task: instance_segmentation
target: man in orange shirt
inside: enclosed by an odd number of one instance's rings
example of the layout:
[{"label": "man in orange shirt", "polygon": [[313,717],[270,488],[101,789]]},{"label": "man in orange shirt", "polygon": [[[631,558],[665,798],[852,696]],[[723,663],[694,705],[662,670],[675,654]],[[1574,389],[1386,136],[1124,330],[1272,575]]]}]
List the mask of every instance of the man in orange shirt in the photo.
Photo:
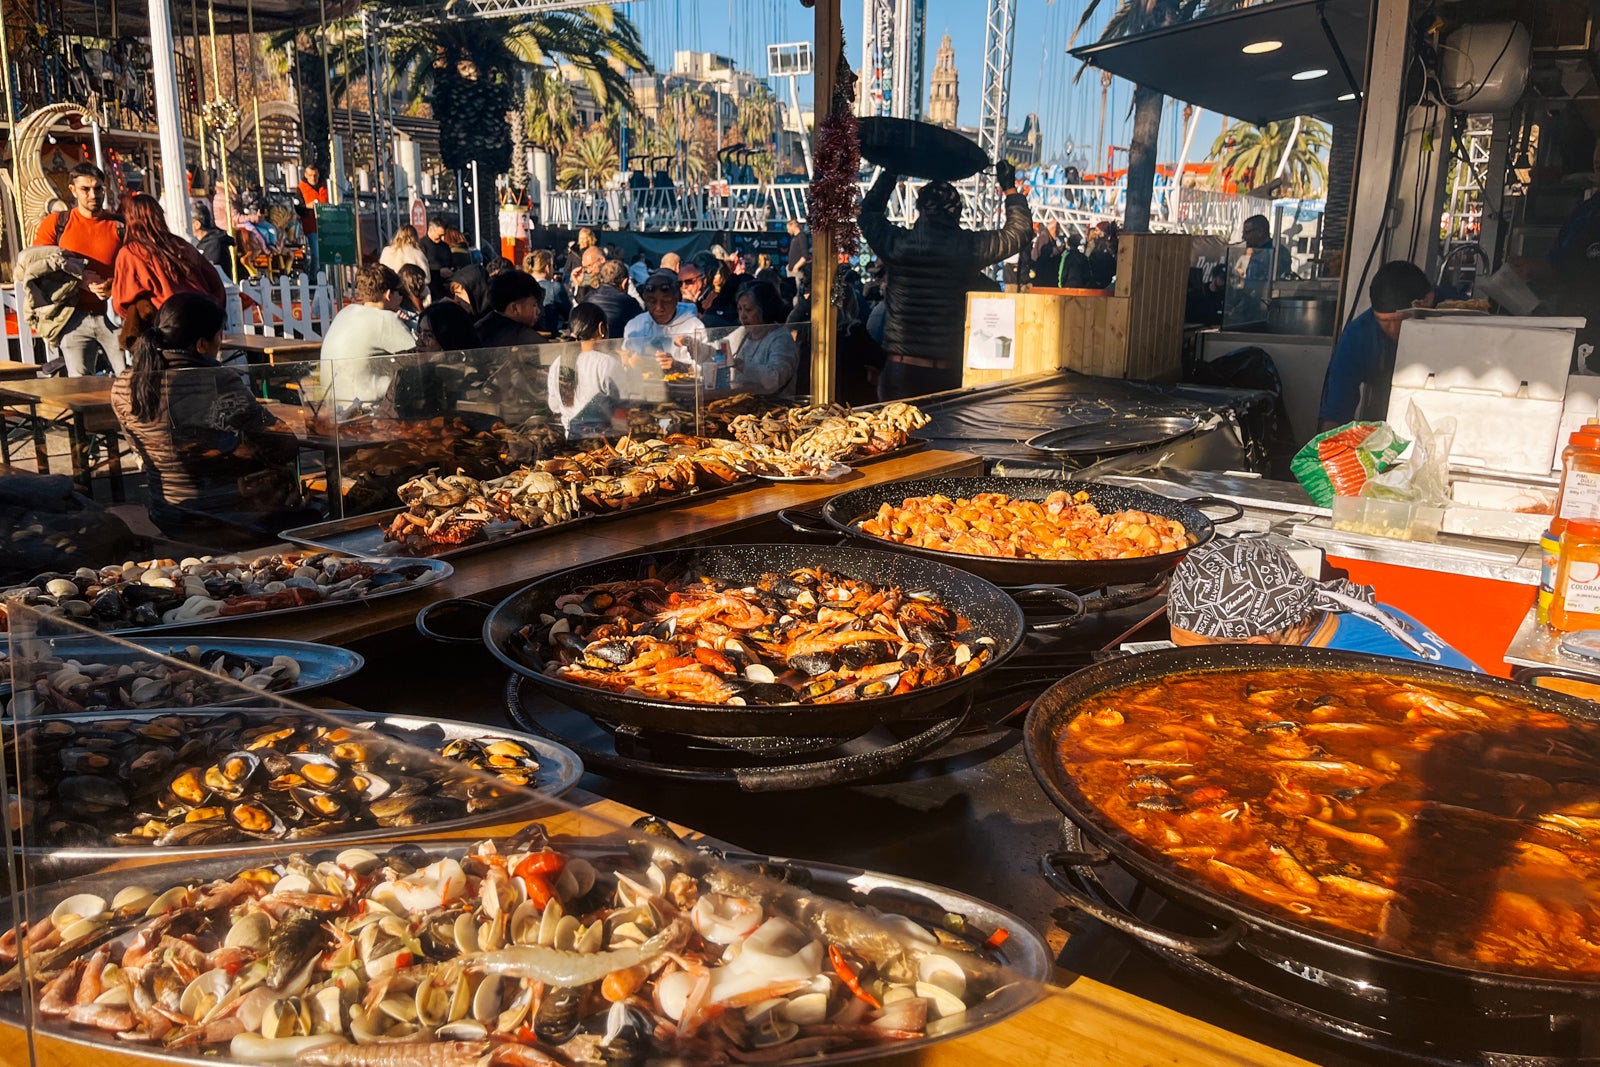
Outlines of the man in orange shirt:
[{"label": "man in orange shirt", "polygon": [[315,205],[319,203],[325,204],[330,202],[328,190],[322,179],[320,170],[315,163],[306,166],[298,186],[298,193],[303,206],[300,212],[300,218],[310,258],[310,271],[315,272],[319,262],[319,251]]},{"label": "man in orange shirt", "polygon": [[113,265],[121,245],[123,224],[117,216],[104,210],[104,174],[93,164],[86,161],[75,165],[69,173],[69,187],[75,206],[67,211],[48,214],[40,221],[33,242],[35,246],[53,245],[82,258],[86,263],[80,286],[77,308],[59,342],[69,377],[95,373],[99,353],[103,351],[114,373],[120,373],[125,364],[116,333],[107,316],[107,302],[112,290]]}]

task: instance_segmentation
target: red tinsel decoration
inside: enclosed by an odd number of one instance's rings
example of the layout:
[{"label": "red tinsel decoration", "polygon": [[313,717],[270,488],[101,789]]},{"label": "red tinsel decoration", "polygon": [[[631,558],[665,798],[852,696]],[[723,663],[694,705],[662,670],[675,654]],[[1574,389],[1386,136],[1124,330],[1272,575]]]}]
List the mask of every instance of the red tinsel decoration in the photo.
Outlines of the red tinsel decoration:
[{"label": "red tinsel decoration", "polygon": [[[860,234],[858,229],[860,152],[859,129],[854,107],[856,77],[846,61],[842,37],[837,59],[835,86],[828,114],[819,124],[814,142],[813,176],[808,195],[808,220],[813,233],[826,232],[832,234],[834,253],[854,257],[860,248]],[[836,275],[832,299],[837,305],[842,301],[845,288],[841,273]]]}]

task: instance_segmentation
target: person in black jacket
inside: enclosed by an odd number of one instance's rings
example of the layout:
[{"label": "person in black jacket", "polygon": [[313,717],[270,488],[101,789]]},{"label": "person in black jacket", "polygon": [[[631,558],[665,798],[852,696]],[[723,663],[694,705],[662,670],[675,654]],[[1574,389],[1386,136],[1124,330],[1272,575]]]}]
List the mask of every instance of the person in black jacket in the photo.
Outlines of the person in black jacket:
[{"label": "person in black jacket", "polygon": [[1090,288],[1090,275],[1089,260],[1082,250],[1083,239],[1079,234],[1073,233],[1066,238],[1065,251],[1059,261],[1056,276],[1053,280],[1055,285],[1062,288]]},{"label": "person in black jacket", "polygon": [[1015,188],[1015,166],[1002,159],[994,169],[1005,200],[1005,223],[999,231],[970,231],[959,228],[963,203],[958,189],[944,181],[929,182],[917,195],[918,219],[910,230],[889,222],[886,207],[900,176],[886,169],[863,201],[860,220],[862,236],[893,273],[894,283],[888,291],[884,343],[886,361],[879,379],[879,398],[886,401],[958,388],[961,384],[967,293],[978,272],[1023,250],[1032,238],[1032,218],[1025,195]]},{"label": "person in black jacket", "polygon": [[536,328],[543,310],[543,289],[535,279],[520,270],[510,270],[496,276],[489,282],[489,302],[492,309],[477,321],[477,328],[480,344],[485,348],[500,348],[539,344],[549,339]]},{"label": "person in black jacket", "polygon": [[449,295],[448,282],[452,274],[453,264],[452,252],[445,238],[447,227],[443,217],[436,215],[428,218],[425,235],[418,241],[428,264],[430,280],[435,298]]},{"label": "person in black jacket", "polygon": [[605,316],[607,338],[621,338],[628,321],[644,312],[642,305],[624,291],[630,278],[627,267],[618,260],[606,260],[597,271],[597,283],[582,302],[598,307]]},{"label": "person in black jacket", "polygon": [[236,266],[232,252],[234,240],[215,225],[212,213],[208,205],[201,201],[191,201],[191,216],[192,232],[199,250],[207,261],[220,268],[226,277],[237,280]]}]

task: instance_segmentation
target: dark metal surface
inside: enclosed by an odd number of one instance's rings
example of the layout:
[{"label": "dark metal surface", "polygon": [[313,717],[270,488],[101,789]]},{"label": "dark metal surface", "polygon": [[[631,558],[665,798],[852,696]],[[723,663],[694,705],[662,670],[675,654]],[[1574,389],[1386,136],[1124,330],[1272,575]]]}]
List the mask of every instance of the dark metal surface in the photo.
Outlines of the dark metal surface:
[{"label": "dark metal surface", "polygon": [[[563,703],[612,723],[712,737],[797,737],[859,733],[878,723],[907,719],[942,720],[1015,650],[1023,636],[1023,616],[1015,601],[990,583],[950,566],[905,555],[852,547],[753,545],[697,548],[625,556],[560,572],[536,581],[501,601],[483,622],[482,641],[499,660]],[[974,637],[987,636],[996,642],[991,660],[978,669],[950,681],[900,694],[840,703],[744,707],[668,701],[609,692],[545,674],[525,657],[519,631],[545,613],[555,613],[555,601],[570,591],[596,584],[701,574],[749,583],[768,573],[786,574],[801,567],[825,569],[879,585],[897,585],[909,591],[928,590],[969,621]]]},{"label": "dark metal surface", "polygon": [[[989,477],[912,479],[852,490],[829,499],[820,514],[835,530],[870,545],[956,566],[1001,585],[1053,584],[1075,589],[1146,582],[1175,568],[1189,549],[1130,559],[1084,560],[1005,559],[913,547],[864,533],[859,524],[876,515],[883,504],[899,507],[906,498],[935,495],[966,499],[981,493],[997,493],[1018,499],[1040,501],[1055,493],[1087,493],[1090,502],[1103,513],[1136,509],[1179,521],[1195,539],[1193,548],[1215,537],[1215,522],[1190,501],[1179,501],[1137,489],[1095,483],[1047,479]],[[1230,502],[1226,507],[1240,511]]]},{"label": "dark metal surface", "polygon": [[1126,835],[1081,794],[1073,778],[1057,757],[1055,740],[1090,699],[1107,691],[1185,673],[1293,668],[1369,673],[1378,668],[1393,679],[1446,684],[1528,704],[1568,717],[1594,722],[1600,710],[1588,702],[1522,686],[1507,680],[1424,663],[1375,658],[1358,653],[1297,646],[1226,645],[1147,652],[1127,660],[1095,665],[1057,683],[1034,703],[1025,728],[1028,760],[1047,796],[1096,845],[1137,878],[1179,903],[1242,929],[1239,946],[1249,951],[1297,960],[1316,969],[1387,989],[1428,990],[1431,999],[1473,1009],[1508,1012],[1593,1011],[1600,994],[1600,983],[1499,974],[1410,957],[1290,920],[1283,914],[1214,893],[1196,878]]},{"label": "dark metal surface", "polygon": [[1183,416],[1166,416],[1124,419],[1051,429],[1030,438],[1025,442],[1028,447],[1047,454],[1073,456],[1104,456],[1158,446],[1194,432],[1201,424],[1199,419]]},{"label": "dark metal surface", "polygon": [[903,176],[952,182],[962,180],[990,166],[991,162],[975,142],[953,130],[931,124],[903,118],[874,116],[862,119],[859,124],[861,157],[867,162]]}]

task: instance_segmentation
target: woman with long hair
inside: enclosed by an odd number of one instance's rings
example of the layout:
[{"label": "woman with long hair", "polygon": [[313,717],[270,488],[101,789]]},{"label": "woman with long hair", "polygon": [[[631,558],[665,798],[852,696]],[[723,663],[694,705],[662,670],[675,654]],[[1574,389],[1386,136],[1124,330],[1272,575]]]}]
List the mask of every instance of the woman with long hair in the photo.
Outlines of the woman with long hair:
[{"label": "woman with long hair", "polygon": [[415,332],[421,313],[431,304],[431,295],[427,271],[411,263],[405,263],[396,271],[401,283],[402,306],[398,313],[402,321]]},{"label": "woman with long hair", "polygon": [[399,273],[404,265],[411,264],[420,268],[427,277],[428,263],[415,228],[407,224],[398,227],[392,240],[381,252],[379,258],[380,263]]},{"label": "woman with long hair", "polygon": [[221,306],[226,300],[225,286],[216,269],[197,248],[170,231],[162,206],[154,197],[140,193],[128,198],[123,207],[125,233],[113,267],[112,305],[124,322],[122,334],[124,348],[130,348],[161,306],[176,293],[202,294]]},{"label": "woman with long hair", "polygon": [[741,391],[767,395],[792,393],[799,359],[794,336],[784,325],[787,310],[775,287],[765,282],[754,282],[740,290],[736,303],[740,326],[727,336],[726,342],[732,358],[733,387]]},{"label": "woman with long hair", "polygon": [[164,301],[132,348],[132,366],[113,385],[111,405],[122,429],[140,457],[148,480],[150,517],[168,536],[209,547],[270,543],[283,527],[310,520],[314,513],[301,505],[292,465],[297,449],[292,436],[263,434],[274,422],[266,408],[255,400],[241,374],[217,363],[226,316],[221,306],[203,294],[179,291]]},{"label": "woman with long hair", "polygon": [[578,343],[576,350],[569,344],[548,370],[548,405],[562,421],[568,439],[603,436],[612,433],[612,417],[622,396],[626,371],[616,355],[603,349],[608,337],[604,312],[597,305],[582,303],[573,308],[568,325],[569,332]]}]

